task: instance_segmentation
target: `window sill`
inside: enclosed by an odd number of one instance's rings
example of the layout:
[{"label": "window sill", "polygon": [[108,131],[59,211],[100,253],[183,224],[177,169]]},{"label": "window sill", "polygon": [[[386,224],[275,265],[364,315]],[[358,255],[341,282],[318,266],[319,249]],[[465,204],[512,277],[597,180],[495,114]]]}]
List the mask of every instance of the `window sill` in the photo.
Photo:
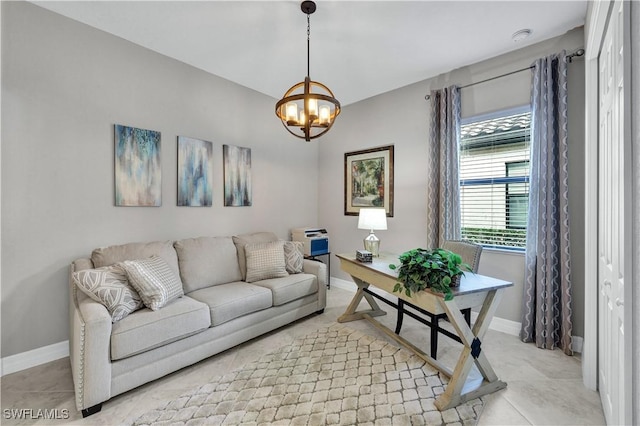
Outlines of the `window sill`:
[{"label": "window sill", "polygon": [[482,252],[486,252],[493,253],[503,255],[510,255],[518,257],[524,257],[525,255],[525,251],[523,250],[515,250],[496,248],[484,247]]}]

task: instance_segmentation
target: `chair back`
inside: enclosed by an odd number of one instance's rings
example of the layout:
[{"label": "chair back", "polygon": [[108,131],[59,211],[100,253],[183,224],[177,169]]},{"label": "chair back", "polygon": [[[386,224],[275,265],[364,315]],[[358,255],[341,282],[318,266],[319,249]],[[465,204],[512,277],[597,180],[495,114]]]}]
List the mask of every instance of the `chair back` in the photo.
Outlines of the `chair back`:
[{"label": "chair back", "polygon": [[481,245],[465,240],[445,240],[442,248],[450,251],[456,253],[461,256],[463,262],[468,264],[471,268],[472,272],[477,273],[483,247]]}]

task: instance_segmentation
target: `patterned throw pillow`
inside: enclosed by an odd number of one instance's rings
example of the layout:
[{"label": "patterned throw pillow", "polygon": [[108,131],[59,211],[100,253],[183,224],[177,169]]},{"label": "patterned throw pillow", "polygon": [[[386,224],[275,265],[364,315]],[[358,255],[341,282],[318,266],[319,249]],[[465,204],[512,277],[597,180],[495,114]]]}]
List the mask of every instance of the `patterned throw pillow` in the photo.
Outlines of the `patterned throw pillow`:
[{"label": "patterned throw pillow", "polygon": [[171,268],[163,258],[155,255],[147,259],[128,261],[122,263],[132,286],[137,290],[145,306],[155,311],[163,307],[168,303],[184,295],[183,289],[180,281]]},{"label": "patterned throw pillow", "polygon": [[284,277],[290,275],[286,272],[284,253],[284,241],[273,241],[275,242],[257,243],[248,244],[244,247],[245,251],[247,273],[245,281],[249,283],[266,279],[273,278]]},{"label": "patterned throw pillow", "polygon": [[286,271],[290,274],[294,274],[301,273],[303,270],[304,257],[303,254],[303,243],[298,241],[284,241],[284,252]]},{"label": "patterned throw pillow", "polygon": [[139,295],[129,284],[126,273],[119,264],[93,269],[88,269],[75,272],[72,275],[74,282],[80,290],[92,299],[104,305],[110,314],[114,323],[122,319],[131,313],[143,307],[143,303]]}]

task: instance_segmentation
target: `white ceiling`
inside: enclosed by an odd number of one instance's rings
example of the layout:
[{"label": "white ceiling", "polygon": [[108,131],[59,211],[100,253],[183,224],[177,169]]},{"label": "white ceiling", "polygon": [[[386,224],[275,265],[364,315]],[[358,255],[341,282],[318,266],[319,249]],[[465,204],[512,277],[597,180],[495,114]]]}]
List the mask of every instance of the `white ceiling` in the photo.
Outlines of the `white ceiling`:
[{"label": "white ceiling", "polygon": [[[316,12],[311,15],[311,78],[328,86],[343,106],[562,34],[585,23],[587,0],[551,1],[333,1],[318,0]],[[294,84],[303,80],[306,74],[306,16],[300,9],[300,1],[266,1],[33,1],[38,5],[278,99]],[[523,28],[533,29],[532,37],[517,43],[511,40],[511,34]]]}]

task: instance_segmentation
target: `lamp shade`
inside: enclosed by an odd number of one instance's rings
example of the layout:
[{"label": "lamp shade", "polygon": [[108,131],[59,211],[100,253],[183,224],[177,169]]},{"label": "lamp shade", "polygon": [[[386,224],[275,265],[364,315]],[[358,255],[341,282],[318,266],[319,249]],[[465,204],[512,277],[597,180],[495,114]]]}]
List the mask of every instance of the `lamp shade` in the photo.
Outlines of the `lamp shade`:
[{"label": "lamp shade", "polygon": [[386,212],[384,208],[360,208],[359,214],[358,229],[377,230],[386,230],[387,228]]}]

